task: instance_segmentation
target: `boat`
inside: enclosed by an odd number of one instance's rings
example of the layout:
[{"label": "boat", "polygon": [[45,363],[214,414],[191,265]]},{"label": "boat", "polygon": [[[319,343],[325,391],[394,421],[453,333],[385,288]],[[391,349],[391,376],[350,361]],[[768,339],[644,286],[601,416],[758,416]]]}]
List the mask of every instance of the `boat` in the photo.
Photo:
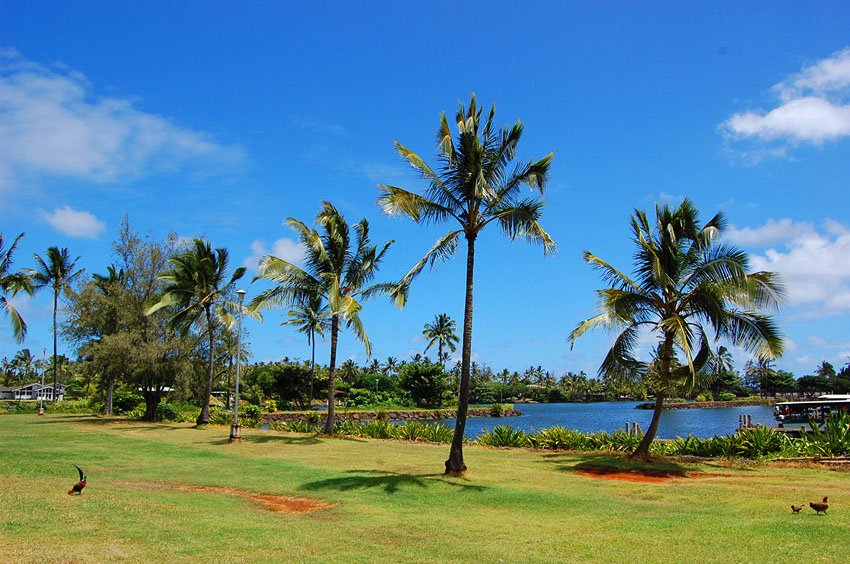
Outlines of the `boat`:
[{"label": "boat", "polygon": [[814,399],[801,401],[793,401],[777,403],[774,407],[774,417],[777,421],[777,425],[780,430],[789,434],[798,434],[802,431],[812,431],[812,425],[822,426],[827,417],[850,412],[850,394],[832,394],[828,395],[821,395]]}]

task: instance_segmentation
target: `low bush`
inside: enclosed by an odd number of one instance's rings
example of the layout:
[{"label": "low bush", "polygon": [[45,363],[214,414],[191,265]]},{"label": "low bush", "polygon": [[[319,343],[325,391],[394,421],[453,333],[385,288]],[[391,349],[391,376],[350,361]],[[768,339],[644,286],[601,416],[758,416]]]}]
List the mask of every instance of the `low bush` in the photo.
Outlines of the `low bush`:
[{"label": "low bush", "polygon": [[128,414],[136,409],[141,404],[143,404],[144,400],[142,396],[134,392],[118,390],[113,393],[112,402],[113,414],[117,415]]},{"label": "low bush", "polygon": [[532,446],[527,433],[509,426],[497,426],[491,431],[486,430],[475,440],[479,444],[488,446],[505,447],[523,447]]},{"label": "low bush", "polygon": [[277,431],[303,433],[317,433],[320,428],[316,425],[305,421],[297,420],[293,420],[286,422],[273,422],[270,424],[270,428]]},{"label": "low bush", "polygon": [[850,455],[850,414],[843,413],[836,416],[831,416],[826,419],[821,430],[815,423],[812,432],[805,433],[799,438],[791,440],[785,447],[782,454],[786,456],[843,456]]},{"label": "low bush", "polygon": [[490,405],[489,409],[491,417],[503,417],[513,406],[510,404],[498,403],[494,403]]}]

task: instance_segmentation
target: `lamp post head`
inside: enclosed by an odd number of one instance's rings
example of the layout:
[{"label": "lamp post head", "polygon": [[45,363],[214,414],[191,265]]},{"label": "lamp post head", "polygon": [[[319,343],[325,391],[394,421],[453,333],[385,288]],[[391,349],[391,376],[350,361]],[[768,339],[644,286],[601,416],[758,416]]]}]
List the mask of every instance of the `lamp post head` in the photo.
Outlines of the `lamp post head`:
[{"label": "lamp post head", "polygon": [[243,289],[240,289],[236,291],[236,294],[239,296],[240,304],[244,298],[247,292]]}]

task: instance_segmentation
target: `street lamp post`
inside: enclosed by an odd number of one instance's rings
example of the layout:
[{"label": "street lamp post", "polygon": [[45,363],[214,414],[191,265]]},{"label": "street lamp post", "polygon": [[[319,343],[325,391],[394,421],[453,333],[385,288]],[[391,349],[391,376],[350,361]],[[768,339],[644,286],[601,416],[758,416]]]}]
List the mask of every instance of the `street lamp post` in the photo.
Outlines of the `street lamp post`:
[{"label": "street lamp post", "polygon": [[241,289],[236,292],[239,297],[238,327],[237,336],[236,381],[235,386],[234,409],[233,421],[229,437],[230,443],[242,442],[241,432],[241,428],[238,421],[239,389],[241,370],[241,344],[242,314],[243,302],[246,291]]},{"label": "street lamp post", "polygon": [[39,404],[38,415],[43,417],[44,413],[43,405],[44,385],[44,374],[46,371],[46,348],[43,351],[43,362],[41,375],[41,379],[39,393]]}]

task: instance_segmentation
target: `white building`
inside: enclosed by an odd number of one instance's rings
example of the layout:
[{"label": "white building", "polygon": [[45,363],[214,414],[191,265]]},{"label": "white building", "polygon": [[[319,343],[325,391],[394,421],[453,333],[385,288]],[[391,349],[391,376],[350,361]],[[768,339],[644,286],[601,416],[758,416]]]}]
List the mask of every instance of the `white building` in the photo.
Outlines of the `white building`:
[{"label": "white building", "polygon": [[[17,387],[0,387],[0,399],[13,400],[39,400],[52,401],[54,396],[53,383],[47,384],[33,383]],[[57,401],[61,401],[64,399],[65,387],[63,384],[56,384],[57,397]]]}]

